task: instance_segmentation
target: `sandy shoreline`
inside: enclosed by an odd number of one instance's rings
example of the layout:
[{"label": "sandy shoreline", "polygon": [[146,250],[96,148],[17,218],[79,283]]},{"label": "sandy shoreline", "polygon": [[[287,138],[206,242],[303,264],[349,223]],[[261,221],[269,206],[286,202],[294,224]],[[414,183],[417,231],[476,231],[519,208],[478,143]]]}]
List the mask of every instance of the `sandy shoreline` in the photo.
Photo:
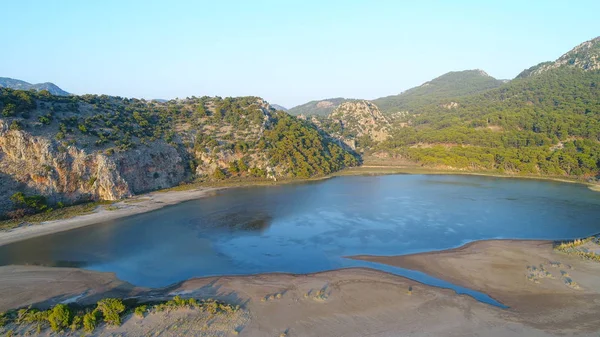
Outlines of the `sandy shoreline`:
[{"label": "sandy shoreline", "polygon": [[[481,172],[476,172],[453,170],[440,170],[420,167],[416,167],[405,165],[394,166],[378,165],[367,165],[369,164],[340,171],[339,176],[349,175],[350,176],[355,175],[368,174],[379,175],[402,174],[443,175],[481,176],[486,177],[521,179],[548,181],[577,184],[587,186],[590,190],[600,192],[600,183],[594,183],[582,181],[574,179],[562,178],[553,176],[531,175],[516,175]],[[370,171],[370,169],[374,169],[376,171]],[[382,170],[379,172],[376,170]]]},{"label": "sandy shoreline", "polygon": [[540,328],[562,329],[579,326],[586,327],[593,331],[600,331],[600,321],[592,318],[600,314],[600,263],[586,260],[554,251],[552,241],[522,240],[488,240],[473,242],[457,248],[447,250],[399,256],[355,256],[350,258],[381,263],[423,272],[438,278],[485,293],[519,313],[520,317],[534,326]]},{"label": "sandy shoreline", "polygon": [[[455,294],[452,290],[431,287],[412,280],[371,269],[351,268],[305,275],[275,274],[212,277],[191,279],[165,288],[153,289],[137,287],[117,279],[114,274],[75,269],[32,266],[0,266],[0,311],[33,304],[43,307],[66,301],[88,304],[108,296],[146,300],[167,299],[175,295],[199,298],[213,298],[242,306],[245,318],[237,318],[236,324],[244,323],[234,334],[230,329],[214,336],[280,336],[284,331],[286,336],[375,336],[379,337],[414,336],[597,336],[600,331],[600,264],[554,252],[550,241],[489,240],[476,242],[451,250],[402,256],[381,257],[369,256],[353,257],[423,271],[457,284],[488,293],[510,305],[510,309],[502,309],[479,302],[468,296]],[[134,317],[125,318],[122,328],[100,328],[94,336],[122,334],[129,336],[144,336],[149,331],[165,331],[159,335],[172,336],[174,328],[186,326],[186,336],[205,336],[204,332],[194,329],[195,315],[188,312],[169,316],[154,316],[142,321]],[[527,279],[527,266],[545,264],[553,276],[534,282]],[[566,287],[560,272],[563,268],[578,283],[581,289]],[[560,263],[560,267],[550,267],[549,261]]]},{"label": "sandy shoreline", "polygon": [[151,193],[138,195],[132,198],[110,204],[110,210],[103,206],[98,206],[96,210],[89,214],[79,215],[71,218],[49,221],[31,225],[16,228],[4,231],[0,231],[0,246],[15,242],[49,234],[86,226],[148,212],[167,206],[212,195],[217,191],[225,188],[200,188],[182,191],[152,192]]}]

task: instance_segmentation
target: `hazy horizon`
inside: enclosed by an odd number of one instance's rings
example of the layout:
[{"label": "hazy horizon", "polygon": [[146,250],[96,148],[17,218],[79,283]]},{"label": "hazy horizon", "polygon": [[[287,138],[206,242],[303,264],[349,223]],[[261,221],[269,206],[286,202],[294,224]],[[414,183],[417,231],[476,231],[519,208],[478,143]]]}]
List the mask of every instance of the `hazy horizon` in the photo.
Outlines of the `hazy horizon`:
[{"label": "hazy horizon", "polygon": [[32,0],[6,3],[0,30],[5,46],[0,61],[0,77],[11,77],[32,83],[51,82],[74,94],[103,94],[151,99],[183,98],[189,96],[260,96],[268,101],[288,108],[314,100],[337,97],[372,99],[399,93],[450,71],[481,69],[497,79],[512,79],[521,71],[540,62],[554,60],[578,44],[599,35],[594,17],[600,10],[600,2],[587,1],[576,6],[557,1],[507,2],[492,4],[470,1],[448,4],[432,1],[415,3],[351,1],[330,1],[325,4],[313,1],[279,3],[274,1],[242,2],[233,1],[226,3],[183,1],[168,4],[158,1],[48,2]]}]

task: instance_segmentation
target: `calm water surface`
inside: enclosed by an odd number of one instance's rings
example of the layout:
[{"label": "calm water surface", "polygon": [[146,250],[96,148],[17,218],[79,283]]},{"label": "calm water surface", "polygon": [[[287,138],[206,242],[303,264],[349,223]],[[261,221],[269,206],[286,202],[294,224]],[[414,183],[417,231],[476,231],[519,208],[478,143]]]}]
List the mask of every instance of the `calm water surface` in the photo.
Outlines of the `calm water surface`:
[{"label": "calm water surface", "polygon": [[554,182],[469,176],[396,175],[368,177],[342,177],[320,182],[272,187],[253,187],[221,191],[215,196],[187,202],[145,214],[36,238],[0,247],[0,264],[38,264],[54,266],[76,266],[94,270],[115,272],[119,278],[141,286],[163,286],[195,276],[246,274],[269,272],[307,273],[353,266],[369,266],[400,274],[411,272],[346,259],[342,256],[361,254],[392,255],[450,248],[475,240],[497,238],[562,239],[580,237],[600,232],[600,194],[580,185]]}]

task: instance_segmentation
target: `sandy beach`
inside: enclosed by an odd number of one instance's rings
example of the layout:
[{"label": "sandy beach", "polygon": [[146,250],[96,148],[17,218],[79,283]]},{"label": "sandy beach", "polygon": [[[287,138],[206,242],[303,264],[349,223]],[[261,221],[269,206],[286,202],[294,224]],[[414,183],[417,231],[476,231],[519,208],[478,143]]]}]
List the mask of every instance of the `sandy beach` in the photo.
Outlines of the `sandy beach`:
[{"label": "sandy beach", "polygon": [[217,191],[224,188],[199,188],[181,191],[160,191],[138,195],[129,199],[113,203],[109,207],[102,205],[97,207],[92,213],[76,216],[71,218],[42,222],[42,223],[23,226],[8,230],[0,231],[0,246],[10,243],[35,237],[100,223],[155,210],[167,206],[212,195]]},{"label": "sandy beach", "polygon": [[[201,331],[197,326],[202,319],[199,313],[185,311],[166,314],[153,314],[143,319],[128,315],[120,328],[99,327],[94,336],[144,336],[151,332],[164,336],[327,336],[597,336],[600,331],[600,264],[556,253],[548,241],[477,241],[461,248],[446,251],[395,257],[353,257],[424,271],[436,276],[490,294],[511,308],[503,309],[479,302],[468,296],[456,294],[450,290],[427,286],[405,278],[369,269],[353,268],[306,275],[274,274],[214,277],[193,279],[162,289],[139,288],[118,280],[113,274],[66,268],[53,268],[33,266],[0,266],[0,311],[30,305],[46,307],[65,301],[89,304],[108,296],[146,300],[167,299],[176,296],[219,299],[242,307],[242,312],[212,326],[211,332]],[[529,266],[542,264],[551,275],[534,280],[528,280]],[[568,273],[568,277],[577,281],[577,288],[567,285],[561,271]]]},{"label": "sandy beach", "polygon": [[355,256],[351,258],[386,264],[424,272],[428,274],[487,294],[504,304],[510,307],[509,311],[517,313],[519,320],[534,327],[551,331],[563,331],[571,333],[578,330],[600,331],[600,322],[597,318],[600,311],[600,263],[586,260],[554,251],[552,241],[490,240],[473,242],[459,248],[436,252],[399,256]]}]

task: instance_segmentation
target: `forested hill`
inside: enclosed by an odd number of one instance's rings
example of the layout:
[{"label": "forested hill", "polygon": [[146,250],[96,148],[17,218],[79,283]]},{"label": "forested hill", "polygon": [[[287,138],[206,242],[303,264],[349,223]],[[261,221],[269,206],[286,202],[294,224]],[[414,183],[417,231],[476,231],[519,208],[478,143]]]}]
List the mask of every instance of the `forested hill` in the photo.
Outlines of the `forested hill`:
[{"label": "forested hill", "polygon": [[9,78],[4,77],[0,77],[0,87],[21,90],[31,90],[40,91],[45,90],[49,92],[50,94],[60,96],[67,96],[71,94],[63,90],[56,85],[52,83],[48,82],[35,84],[31,84],[27,82],[20,80]]},{"label": "forested hill", "polygon": [[595,53],[600,43],[600,38],[585,42],[585,50],[578,47],[559,60],[556,66],[545,67],[543,71],[534,71],[493,89],[474,95],[444,99],[440,104],[431,104],[416,108],[413,113],[403,115],[396,120],[391,139],[379,144],[379,149],[389,151],[416,161],[424,165],[472,170],[489,170],[501,172],[594,177],[599,175],[600,154],[600,69],[596,66],[598,58]]},{"label": "forested hill", "polygon": [[408,90],[398,95],[383,97],[373,101],[383,113],[390,113],[402,111],[410,111],[429,104],[437,103],[449,98],[456,98],[474,94],[501,86],[504,82],[496,79],[490,76],[482,70],[467,70],[463,71],[450,72],[438,77],[419,86]]},{"label": "forested hill", "polygon": [[[251,178],[308,177],[327,174],[360,163],[357,156],[341,147],[327,135],[309,123],[272,108],[267,102],[257,97],[222,98],[218,97],[195,97],[164,102],[95,95],[73,96],[52,96],[47,91],[37,92],[0,88],[0,216],[14,208],[23,212],[37,211],[41,197],[45,204],[54,205],[97,199],[113,200],[137,193],[174,186],[187,181]],[[24,193],[25,197],[8,199],[19,192]]]},{"label": "forested hill", "polygon": [[290,115],[319,116],[327,116],[334,110],[343,103],[347,102],[354,101],[353,99],[348,99],[339,97],[337,98],[333,98],[309,102],[292,108],[287,111]]}]

